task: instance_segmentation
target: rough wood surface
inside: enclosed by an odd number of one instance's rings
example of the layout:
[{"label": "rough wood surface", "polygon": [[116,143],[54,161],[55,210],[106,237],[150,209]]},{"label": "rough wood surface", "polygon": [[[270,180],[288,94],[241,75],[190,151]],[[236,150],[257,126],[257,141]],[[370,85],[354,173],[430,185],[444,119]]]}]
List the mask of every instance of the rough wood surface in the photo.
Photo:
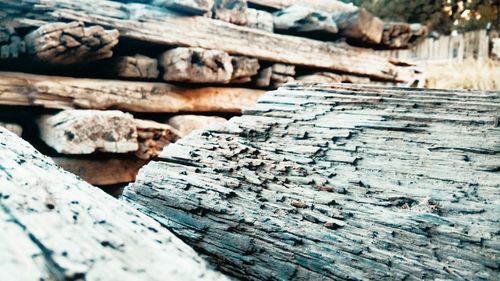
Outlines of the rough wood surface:
[{"label": "rough wood surface", "polygon": [[138,158],[148,160],[153,158],[157,156],[162,150],[166,146],[178,140],[180,136],[180,134],[176,129],[169,125],[147,120],[135,119],[134,124],[137,130],[138,142],[139,148],[135,154]]},{"label": "rough wood surface", "polygon": [[381,43],[384,29],[384,22],[379,18],[372,15],[364,9],[360,9],[350,12],[337,12],[333,13],[332,18],[335,22],[341,35],[364,43],[371,43],[376,44]]},{"label": "rough wood surface", "polygon": [[315,10],[306,6],[291,6],[291,7],[275,12],[273,15],[274,26],[275,30],[302,33],[319,32],[329,34],[334,34],[338,33],[338,29],[336,23],[328,13],[321,11]]},{"label": "rough wood surface", "polygon": [[106,76],[113,77],[129,78],[146,79],[155,79],[159,77],[158,62],[156,59],[141,55],[138,54],[133,56],[127,56],[117,57],[112,59],[108,61],[104,61],[96,66],[101,69],[96,69],[96,73],[102,71]]},{"label": "rough wood surface", "polygon": [[231,57],[231,61],[233,68],[232,76],[231,79],[231,83],[245,83],[251,81],[253,76],[257,75],[260,68],[259,60],[253,58],[249,58],[240,56],[235,56]]},{"label": "rough wood surface", "polygon": [[177,115],[172,117],[168,120],[168,124],[177,130],[178,133],[181,138],[186,136],[192,132],[196,130],[203,129],[213,125],[218,124],[225,123],[227,120],[224,118],[216,116],[189,115]]},{"label": "rough wood surface", "polygon": [[159,59],[159,63],[163,70],[163,79],[166,81],[189,82],[194,83],[229,83],[231,79],[233,71],[233,67],[231,62],[231,58],[226,52],[217,50],[208,50],[200,48],[190,48],[178,47],[163,53]]},{"label": "rough wood surface", "polygon": [[264,92],[260,90],[241,88],[206,87],[200,88],[184,88],[164,83],[117,81],[113,80],[87,79],[38,75],[10,72],[0,72],[0,104],[8,105],[42,106],[47,108],[66,109],[73,108],[96,109],[119,109],[138,112],[226,112],[239,113],[244,108],[253,105]]},{"label": "rough wood surface", "polygon": [[358,7],[351,5],[345,3],[337,0],[248,0],[249,4],[250,3],[256,4],[264,7],[268,7],[277,9],[281,9],[296,5],[303,5],[319,10],[327,12],[347,11],[348,12],[357,11]]},{"label": "rough wood surface", "polygon": [[90,154],[96,152],[104,152],[119,153],[134,152],[139,149],[138,142],[138,135],[133,116],[130,114],[115,110],[104,111],[92,110],[65,110],[53,115],[43,115],[38,121],[38,125],[40,133],[40,138],[48,145],[60,153],[69,154]]},{"label": "rough wood surface", "polygon": [[283,85],[294,81],[295,69],[294,65],[278,64],[274,64],[264,68],[260,70],[256,78],[256,86],[264,88],[268,88],[269,87],[275,89]]},{"label": "rough wood surface", "polygon": [[246,11],[246,13],[247,21],[245,26],[249,27],[250,28],[258,29],[269,32],[273,32],[274,31],[274,27],[273,18],[272,14],[268,12],[250,8],[249,7]]},{"label": "rough wood surface", "polygon": [[56,164],[65,170],[74,174],[91,184],[100,186],[121,184],[133,182],[140,168],[145,165],[149,161],[133,158],[121,158],[105,156],[101,156],[98,158],[78,158],[60,157],[61,156],[52,158]]},{"label": "rough wood surface", "polygon": [[0,267],[2,271],[2,280],[134,280],[228,280],[208,268],[206,264],[194,251],[152,219],[116,200],[99,189],[81,181],[75,176],[59,168],[49,159],[38,152],[27,143],[0,127]]},{"label": "rough wood surface", "polygon": [[21,136],[23,132],[23,129],[21,125],[13,123],[0,122],[0,127],[2,127],[17,135],[17,136]]},{"label": "rough wood surface", "polygon": [[152,4],[156,6],[169,8],[183,12],[195,15],[203,15],[207,13],[211,12],[212,8],[214,5],[214,0],[152,0]]},{"label": "rough wood surface", "polygon": [[247,23],[247,12],[248,6],[246,0],[216,0],[213,9],[213,16],[214,18],[238,25],[243,25],[244,27]]},{"label": "rough wood surface", "polygon": [[207,49],[220,50],[233,54],[257,58],[261,60],[328,69],[390,80],[407,82],[409,73],[407,68],[393,65],[388,59],[377,56],[367,52],[360,52],[345,48],[335,43],[325,42],[304,38],[275,34],[251,28],[244,27],[205,17],[193,16],[194,17],[179,16],[170,11],[152,6],[136,4],[125,4],[111,1],[55,0],[51,1],[35,0],[6,0],[0,3],[0,8],[4,9],[7,14],[0,23],[12,24],[13,21],[25,26],[36,26],[47,21],[64,20],[76,20],[89,24],[111,27],[119,30],[121,37],[150,44],[174,46],[198,47]]},{"label": "rough wood surface", "polygon": [[224,125],[191,135],[165,149],[158,160],[147,165],[141,170],[135,183],[126,188],[124,196],[141,210],[155,218],[201,252],[207,255],[226,272],[245,279],[274,280],[423,280],[498,280],[500,276],[500,217],[500,161],[499,92],[455,91],[333,85],[327,86],[311,85],[307,86],[289,86],[263,96],[259,103],[241,117],[232,119]]},{"label": "rough wood surface", "polygon": [[112,49],[118,42],[118,38],[119,34],[117,30],[106,30],[100,26],[85,27],[81,22],[72,22],[70,23],[50,23],[42,26],[25,36],[24,40],[26,43],[28,54],[40,61],[51,64],[60,65],[64,65],[82,63],[108,58],[113,55]]}]

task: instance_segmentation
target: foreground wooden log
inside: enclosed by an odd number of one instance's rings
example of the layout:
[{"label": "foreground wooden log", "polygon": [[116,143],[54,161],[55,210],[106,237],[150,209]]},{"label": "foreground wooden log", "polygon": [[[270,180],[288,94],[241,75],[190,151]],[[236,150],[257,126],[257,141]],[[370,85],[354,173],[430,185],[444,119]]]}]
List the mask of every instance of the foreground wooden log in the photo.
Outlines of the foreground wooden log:
[{"label": "foreground wooden log", "polygon": [[[290,36],[274,34],[250,28],[243,27],[205,17],[189,17],[176,15],[170,11],[147,5],[127,4],[109,1],[57,0],[52,1],[34,0],[5,0],[0,4],[0,8],[5,9],[7,15],[1,20],[0,24],[12,24],[16,23],[26,26],[36,26],[48,21],[74,20],[83,22],[87,24],[111,27],[120,31],[120,37],[145,43],[158,45],[196,47],[215,50],[221,50],[233,55],[239,55],[257,58],[261,60],[328,69],[354,74],[363,75],[385,80],[406,82],[409,78],[407,68],[394,65],[386,58],[380,57],[370,53],[347,49],[337,44]],[[368,21],[362,21],[365,17],[358,17],[363,23]],[[379,27],[373,22],[374,29]]]},{"label": "foreground wooden log", "polygon": [[240,88],[207,87],[188,89],[164,83],[134,82],[111,80],[89,79],[49,76],[10,72],[0,72],[0,104],[7,105],[41,106],[46,108],[67,109],[73,108],[96,109],[119,109],[138,112],[226,112],[239,113],[244,108],[253,105],[264,92],[259,90]]},{"label": "foreground wooden log", "polygon": [[189,82],[196,83],[229,83],[231,79],[233,71],[233,67],[231,61],[231,57],[225,52],[217,50],[208,50],[200,48],[188,48],[178,47],[163,53],[159,59],[159,63],[164,71],[163,79],[166,81]]},{"label": "foreground wooden log", "polygon": [[205,262],[191,249],[176,237],[150,218],[111,197],[99,189],[81,181],[71,174],[60,169],[49,159],[38,152],[27,143],[0,127],[0,256],[3,280],[192,280],[228,280],[222,276],[207,268]]},{"label": "foreground wooden log", "polygon": [[117,30],[106,30],[100,26],[85,27],[81,22],[72,22],[70,23],[51,23],[44,25],[27,35],[24,39],[26,43],[28,53],[36,59],[45,63],[60,65],[65,65],[81,63],[85,63],[111,57],[113,54],[112,49],[118,42],[118,38],[119,34]]},{"label": "foreground wooden log", "polygon": [[69,154],[90,154],[96,152],[124,153],[131,152],[136,152],[139,148],[137,138],[137,129],[132,115],[115,110],[104,111],[92,110],[66,110],[53,115],[43,115],[38,122],[41,139],[48,145],[60,153]]},{"label": "foreground wooden log", "polygon": [[145,165],[149,161],[132,158],[119,158],[116,156],[103,156],[92,158],[72,158],[59,156],[52,158],[56,164],[65,170],[78,176],[87,182],[93,185],[103,186],[129,183],[134,181],[140,168]]},{"label": "foreground wooden log", "polygon": [[306,86],[289,86],[263,96],[259,103],[239,118],[234,118],[224,125],[191,135],[166,148],[156,161],[147,165],[141,170],[135,183],[126,188],[124,196],[199,250],[206,254],[225,271],[240,278],[262,280],[365,280],[477,279],[496,280],[500,277],[499,195],[500,181],[500,128],[498,124],[500,92],[455,91],[333,85],[329,86]]}]

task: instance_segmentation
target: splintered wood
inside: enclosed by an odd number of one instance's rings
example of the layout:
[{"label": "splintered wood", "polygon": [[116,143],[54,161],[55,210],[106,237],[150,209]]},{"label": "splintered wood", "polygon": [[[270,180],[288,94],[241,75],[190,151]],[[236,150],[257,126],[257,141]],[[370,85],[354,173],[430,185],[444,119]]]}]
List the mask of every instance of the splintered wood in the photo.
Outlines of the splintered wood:
[{"label": "splintered wood", "polygon": [[347,86],[297,86],[291,85],[263,96],[257,105],[225,124],[192,134],[165,149],[156,161],[148,164],[140,171],[136,182],[126,188],[124,198],[163,224],[191,245],[205,254],[224,271],[239,278],[262,280],[313,280],[336,279],[359,280],[429,279],[498,280],[500,275],[498,258],[500,254],[499,218],[500,158],[500,93]]},{"label": "splintered wood", "polygon": [[182,280],[229,280],[208,268],[205,262],[189,247],[154,220],[109,196],[99,189],[81,181],[75,176],[59,168],[49,159],[22,140],[4,129],[0,128],[0,263],[2,280]]}]

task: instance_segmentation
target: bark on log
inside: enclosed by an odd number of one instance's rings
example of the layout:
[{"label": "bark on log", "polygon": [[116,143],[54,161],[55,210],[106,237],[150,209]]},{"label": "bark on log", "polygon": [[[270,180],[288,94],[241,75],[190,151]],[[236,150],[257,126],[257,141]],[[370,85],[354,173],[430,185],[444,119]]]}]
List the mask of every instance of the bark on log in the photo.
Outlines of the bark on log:
[{"label": "bark on log", "polygon": [[273,15],[274,26],[275,30],[290,32],[305,33],[312,33],[310,32],[319,33],[334,34],[338,33],[338,29],[336,23],[328,13],[322,11],[318,11],[305,6],[291,6],[291,7],[275,12]]},{"label": "bark on log", "polygon": [[248,0],[249,4],[250,3],[256,4],[260,6],[273,8],[276,9],[282,9],[296,5],[304,5],[312,8],[318,10],[328,12],[336,12],[340,11],[347,12],[352,12],[358,10],[358,7],[344,3],[340,1],[334,0],[272,0]]},{"label": "bark on log", "polygon": [[54,157],[52,158],[56,164],[65,170],[74,174],[91,184],[100,186],[121,184],[133,182],[140,168],[144,166],[148,161],[132,158],[117,158],[116,156],[112,158],[106,157],[93,158],[89,159],[61,157]]},{"label": "bark on log", "polygon": [[99,189],[81,181],[75,176],[59,168],[50,160],[21,139],[1,128],[0,129],[0,256],[3,280],[166,280],[228,280],[208,268],[206,264],[194,251],[152,219],[106,194]]},{"label": "bark on log", "polygon": [[177,130],[178,134],[182,138],[186,136],[195,130],[204,129],[210,126],[217,124],[225,123],[227,121],[225,118],[214,116],[189,115],[188,115],[179,115],[172,117],[168,120],[168,124]]},{"label": "bark on log", "polygon": [[289,86],[265,95],[256,106],[218,128],[212,128],[183,139],[165,149],[157,161],[148,164],[140,171],[137,180],[125,190],[125,197],[208,256],[226,272],[244,279],[269,280],[318,280],[331,279],[364,280],[425,279],[496,280],[500,278],[499,194],[500,182],[500,129],[498,122],[500,107],[500,92],[455,91],[333,85],[327,86],[311,85],[307,86]]},{"label": "bark on log", "polygon": [[[224,51],[231,54],[257,58],[261,60],[328,69],[344,72],[403,82],[409,81],[407,68],[392,65],[387,59],[367,52],[359,52],[343,48],[337,44],[290,36],[274,34],[235,25],[204,17],[188,17],[176,15],[164,9],[159,9],[152,6],[125,4],[103,0],[97,2],[66,0],[43,1],[39,0],[7,0],[2,2],[1,7],[6,10],[9,16],[1,22],[16,21],[24,25],[35,26],[45,21],[64,20],[77,20],[90,24],[106,26],[118,29],[121,37],[152,44],[194,47]],[[371,22],[374,27],[378,26],[375,22]],[[362,22],[364,13],[360,13]]]},{"label": "bark on log", "polygon": [[0,127],[2,127],[17,135],[17,136],[21,136],[23,132],[23,127],[17,124],[11,123],[0,122]]},{"label": "bark on log", "polygon": [[0,104],[7,105],[41,106],[46,108],[65,109],[75,108],[94,109],[119,109],[137,112],[223,112],[239,113],[242,109],[253,105],[264,91],[242,88],[229,88],[209,87],[189,89],[162,83],[138,82],[75,78],[37,75],[9,72],[0,72]]},{"label": "bark on log", "polygon": [[166,146],[178,140],[181,134],[175,129],[169,125],[147,120],[134,119],[134,124],[137,129],[138,140],[139,148],[136,153],[136,156],[141,159],[148,160],[153,158],[157,156],[162,150]]},{"label": "bark on log", "polygon": [[384,22],[379,18],[372,15],[364,9],[359,9],[352,12],[337,12],[333,13],[332,18],[337,25],[340,34],[346,37],[365,43],[377,44],[381,43],[384,27]]},{"label": "bark on log", "polygon": [[246,25],[247,27],[261,30],[269,32],[273,33],[272,32],[274,31],[274,27],[273,18],[272,14],[268,12],[250,8],[249,7],[246,11],[247,22]]},{"label": "bark on log", "polygon": [[96,152],[125,153],[138,151],[138,135],[133,116],[130,114],[114,110],[107,111],[89,110],[66,110],[53,115],[43,115],[38,122],[41,139],[48,145],[60,153],[69,154],[90,154]]},{"label": "bark on log", "polygon": [[214,0],[153,0],[152,3],[153,5],[161,7],[169,8],[183,12],[195,15],[203,15],[211,12],[214,5]]},{"label": "bark on log", "polygon": [[104,61],[96,66],[100,68],[105,76],[126,78],[149,79],[155,79],[159,77],[158,62],[156,59],[141,55],[138,54],[134,56],[128,56],[118,57],[114,58],[109,61]]},{"label": "bark on log", "polygon": [[233,67],[233,71],[231,79],[231,83],[246,83],[251,81],[253,76],[257,75],[260,68],[259,63],[257,59],[250,58],[238,56],[236,57],[231,57],[231,62]]},{"label": "bark on log", "polygon": [[231,61],[231,57],[225,52],[217,50],[208,50],[200,48],[186,48],[180,47],[165,52],[159,59],[160,66],[162,67],[164,72],[163,79],[166,81],[189,82],[194,83],[229,83],[233,72],[233,67]]},{"label": "bark on log", "polygon": [[213,9],[213,17],[216,19],[231,23],[238,25],[243,25],[244,27],[247,23],[247,12],[248,6],[246,0],[216,0]]},{"label": "bark on log", "polygon": [[106,30],[100,26],[85,27],[81,22],[72,22],[70,23],[50,23],[42,26],[27,35],[24,39],[27,46],[27,52],[36,59],[45,63],[60,65],[76,64],[109,58],[113,55],[112,49],[118,42],[118,38],[119,34],[117,30]]}]

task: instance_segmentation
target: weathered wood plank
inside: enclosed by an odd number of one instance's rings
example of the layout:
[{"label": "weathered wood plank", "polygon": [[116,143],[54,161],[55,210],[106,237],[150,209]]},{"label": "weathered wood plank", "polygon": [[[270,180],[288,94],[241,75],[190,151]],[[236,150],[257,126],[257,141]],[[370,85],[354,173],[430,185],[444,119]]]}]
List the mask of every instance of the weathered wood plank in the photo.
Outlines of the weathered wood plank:
[{"label": "weathered wood plank", "polygon": [[318,11],[305,6],[293,6],[274,13],[273,16],[274,26],[275,30],[291,32],[305,33],[316,32],[322,32],[328,34],[335,34],[339,31],[335,22],[332,18],[330,14],[322,11]]},{"label": "weathered wood plank", "polygon": [[410,80],[411,72],[407,68],[394,65],[386,58],[379,57],[368,52],[361,52],[330,42],[324,42],[298,37],[274,34],[250,28],[238,26],[221,21],[199,16],[188,17],[177,15],[170,11],[152,6],[136,4],[126,4],[108,1],[84,1],[56,0],[52,1],[32,0],[15,1],[11,0],[5,0],[0,5],[10,17],[6,16],[2,22],[16,21],[24,25],[37,26],[45,21],[64,20],[75,20],[90,24],[111,27],[119,30],[121,37],[159,45],[195,47],[224,51],[231,54],[257,58],[261,60],[286,63],[311,67],[330,69],[349,73],[374,77],[379,79],[392,80],[404,82]]},{"label": "weathered wood plank", "polygon": [[108,77],[134,78],[141,79],[155,79],[159,77],[158,63],[157,59],[138,54],[132,56],[126,56],[116,57],[96,65],[99,69],[96,69],[96,72],[101,73]]},{"label": "weathered wood plank", "polygon": [[180,137],[184,137],[196,130],[202,129],[206,128],[215,124],[220,124],[228,121],[224,118],[216,116],[190,115],[177,115],[172,117],[168,120],[168,124],[177,130]]},{"label": "weathered wood plank", "polygon": [[46,108],[67,109],[73,108],[96,109],[119,109],[138,112],[231,112],[238,113],[244,108],[253,105],[264,92],[260,90],[241,88],[206,87],[200,88],[184,88],[164,83],[140,82],[62,77],[10,72],[0,72],[0,104],[7,105],[41,106]]},{"label": "weathered wood plank", "polygon": [[197,280],[227,280],[226,278],[208,268],[205,262],[191,249],[180,240],[152,219],[113,198],[97,188],[83,182],[73,175],[57,167],[54,162],[37,151],[27,143],[4,129],[0,128],[0,264],[3,280]]},{"label": "weathered wood plank", "polygon": [[135,119],[133,123],[137,130],[138,143],[139,147],[135,154],[138,158],[142,159],[147,160],[151,159],[159,155],[163,148],[171,143],[175,142],[179,139],[181,135],[176,129],[169,125],[160,123],[153,121],[149,120]]},{"label": "weathered wood plank", "polygon": [[344,11],[348,12],[355,11],[359,8],[355,6],[347,4],[343,2],[335,0],[248,0],[249,4],[250,3],[256,4],[264,7],[268,7],[277,9],[281,9],[296,5],[301,5],[310,7],[319,10],[327,12],[331,12]]},{"label": "weathered wood plank", "polygon": [[496,280],[500,278],[499,248],[500,210],[500,129],[498,124],[500,109],[500,92],[456,91],[333,85],[290,86],[263,95],[257,105],[221,126],[193,134],[166,148],[156,161],[145,166],[139,173],[137,180],[125,190],[124,197],[155,218],[196,248],[209,256],[224,271],[240,278],[266,280],[309,280],[340,279],[345,280],[444,279],[469,280],[473,279]]}]

